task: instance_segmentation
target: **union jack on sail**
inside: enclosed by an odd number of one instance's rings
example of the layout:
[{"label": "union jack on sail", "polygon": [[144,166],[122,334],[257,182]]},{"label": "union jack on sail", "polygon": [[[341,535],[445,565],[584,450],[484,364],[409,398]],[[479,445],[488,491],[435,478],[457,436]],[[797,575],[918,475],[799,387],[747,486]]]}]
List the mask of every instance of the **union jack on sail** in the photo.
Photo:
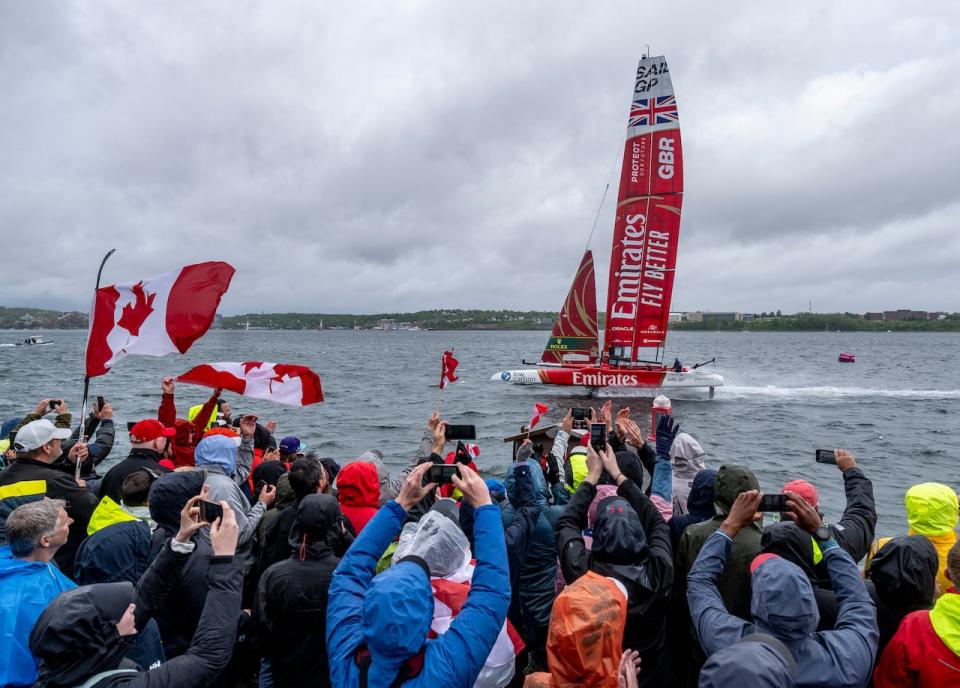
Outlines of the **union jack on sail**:
[{"label": "union jack on sail", "polygon": [[640,98],[633,101],[629,117],[628,127],[645,126],[650,126],[658,124],[678,123],[677,101],[674,95],[651,98]]}]

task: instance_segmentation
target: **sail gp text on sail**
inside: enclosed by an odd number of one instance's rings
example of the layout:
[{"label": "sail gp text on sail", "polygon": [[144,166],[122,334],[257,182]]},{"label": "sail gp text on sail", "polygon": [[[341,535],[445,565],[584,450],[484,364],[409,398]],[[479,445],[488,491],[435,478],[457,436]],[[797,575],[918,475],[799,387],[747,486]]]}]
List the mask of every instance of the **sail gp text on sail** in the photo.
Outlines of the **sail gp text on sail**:
[{"label": "sail gp text on sail", "polygon": [[652,280],[663,282],[669,269],[668,264],[670,237],[669,231],[650,230],[648,236],[646,224],[647,220],[645,214],[627,215],[624,237],[621,241],[622,246],[620,268],[615,274],[617,281],[617,290],[616,299],[610,311],[612,318],[627,320],[631,323],[636,319],[638,303],[657,308],[662,308],[664,287],[650,282]]}]

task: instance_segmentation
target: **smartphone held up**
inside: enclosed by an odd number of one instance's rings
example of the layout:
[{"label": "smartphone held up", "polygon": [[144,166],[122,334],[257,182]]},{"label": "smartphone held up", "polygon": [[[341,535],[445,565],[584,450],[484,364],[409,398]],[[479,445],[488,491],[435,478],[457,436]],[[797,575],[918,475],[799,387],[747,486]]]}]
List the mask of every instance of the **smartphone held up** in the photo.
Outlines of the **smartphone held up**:
[{"label": "smartphone held up", "polygon": [[447,484],[452,484],[452,477],[458,474],[457,464],[433,464],[424,475],[422,481],[422,485],[427,485],[431,483],[435,483],[439,486]]},{"label": "smartphone held up", "polygon": [[600,452],[605,450],[607,443],[607,427],[605,423],[593,423],[590,427],[590,443],[595,451]]},{"label": "smartphone held up", "polygon": [[222,507],[219,503],[207,500],[200,500],[198,505],[199,507],[199,516],[201,521],[212,524],[219,518],[223,517],[223,511]]},{"label": "smartphone held up", "polygon": [[835,452],[834,450],[817,449],[815,455],[816,462],[826,464],[836,465],[837,462]]}]

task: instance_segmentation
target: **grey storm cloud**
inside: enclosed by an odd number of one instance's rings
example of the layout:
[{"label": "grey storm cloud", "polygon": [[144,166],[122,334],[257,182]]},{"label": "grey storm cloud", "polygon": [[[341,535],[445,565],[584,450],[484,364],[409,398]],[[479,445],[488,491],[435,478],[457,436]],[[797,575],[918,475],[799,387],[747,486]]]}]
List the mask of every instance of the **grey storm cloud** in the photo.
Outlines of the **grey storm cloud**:
[{"label": "grey storm cloud", "polygon": [[[0,117],[0,232],[6,255],[1,304],[86,308],[97,261],[108,247],[119,248],[104,274],[107,282],[153,275],[201,260],[226,259],[238,268],[223,311],[371,312],[441,307],[558,308],[586,241],[606,182],[619,159],[636,61],[646,46],[667,57],[678,96],[684,144],[685,198],[674,306],[679,309],[801,310],[812,298],[815,309],[860,311],[899,307],[959,309],[960,138],[954,132],[960,117],[960,8],[948,2],[890,6],[882,3],[489,3],[139,2],[0,3],[0,78],[5,87]],[[618,173],[617,169],[593,239],[603,300]]]}]

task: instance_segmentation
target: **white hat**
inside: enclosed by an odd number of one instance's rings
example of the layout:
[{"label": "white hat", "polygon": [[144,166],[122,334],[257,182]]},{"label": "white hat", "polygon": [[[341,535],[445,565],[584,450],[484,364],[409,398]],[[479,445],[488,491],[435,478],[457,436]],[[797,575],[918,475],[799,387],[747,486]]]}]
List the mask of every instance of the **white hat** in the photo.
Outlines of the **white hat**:
[{"label": "white hat", "polygon": [[67,439],[72,434],[69,429],[55,427],[48,419],[40,419],[29,423],[20,428],[16,433],[14,445],[17,450],[22,452],[34,450],[55,439]]}]

